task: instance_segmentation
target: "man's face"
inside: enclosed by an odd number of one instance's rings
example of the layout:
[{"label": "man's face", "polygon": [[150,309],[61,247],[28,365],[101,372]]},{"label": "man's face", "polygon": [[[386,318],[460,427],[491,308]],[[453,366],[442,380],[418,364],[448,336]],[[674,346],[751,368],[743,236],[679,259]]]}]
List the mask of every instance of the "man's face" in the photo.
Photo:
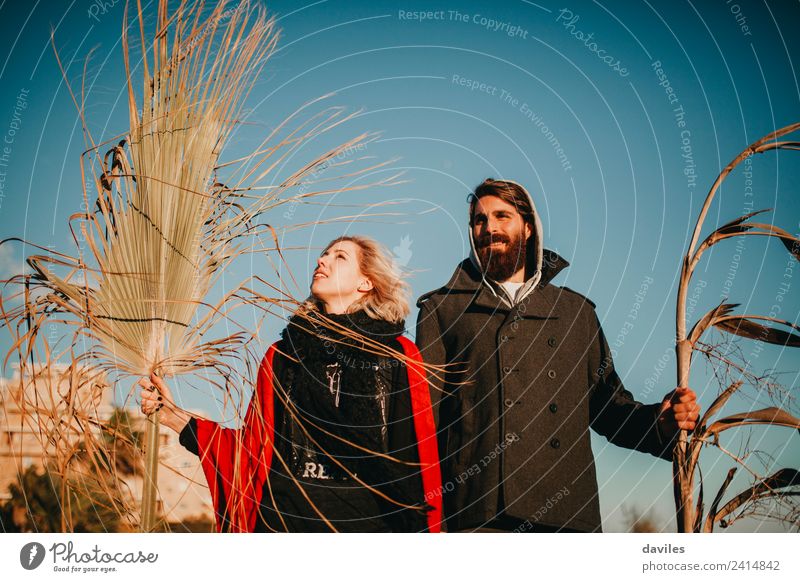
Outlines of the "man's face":
[{"label": "man's face", "polygon": [[515,273],[524,268],[526,255],[526,243],[532,232],[530,225],[526,223],[515,207],[495,196],[484,196],[476,202],[473,212],[472,231],[477,253],[486,274],[493,279],[501,282],[511,278]]}]

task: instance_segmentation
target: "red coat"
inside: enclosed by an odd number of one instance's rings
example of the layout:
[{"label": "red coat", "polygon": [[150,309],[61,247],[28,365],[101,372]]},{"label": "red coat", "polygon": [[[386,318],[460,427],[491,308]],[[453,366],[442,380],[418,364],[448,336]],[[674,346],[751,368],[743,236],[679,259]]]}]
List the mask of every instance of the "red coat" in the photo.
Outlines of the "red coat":
[{"label": "red coat", "polygon": [[[243,427],[239,429],[224,428],[212,421],[197,419],[197,436],[202,467],[211,491],[218,531],[251,532],[255,529],[263,489],[269,474],[273,452],[274,419],[273,362],[277,344],[273,344],[266,353],[259,369],[256,388],[246,414]],[[428,384],[421,364],[422,360],[416,345],[407,338],[400,335],[399,340],[406,356],[414,428],[416,435],[425,502],[435,508],[427,513],[428,531],[434,534],[441,531],[442,509],[442,492],[435,426]]]}]

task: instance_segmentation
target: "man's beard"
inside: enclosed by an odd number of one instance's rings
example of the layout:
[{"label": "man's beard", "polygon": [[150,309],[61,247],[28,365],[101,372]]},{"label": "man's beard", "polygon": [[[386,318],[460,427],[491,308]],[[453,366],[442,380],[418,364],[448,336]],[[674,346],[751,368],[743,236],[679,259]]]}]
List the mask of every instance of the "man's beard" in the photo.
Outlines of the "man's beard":
[{"label": "man's beard", "polygon": [[[520,233],[512,238],[499,233],[494,235],[486,235],[476,241],[477,254],[483,270],[486,275],[494,280],[502,282],[508,279],[521,268],[525,267],[527,241]],[[502,250],[489,248],[492,242],[501,242],[506,243],[506,248]]]}]

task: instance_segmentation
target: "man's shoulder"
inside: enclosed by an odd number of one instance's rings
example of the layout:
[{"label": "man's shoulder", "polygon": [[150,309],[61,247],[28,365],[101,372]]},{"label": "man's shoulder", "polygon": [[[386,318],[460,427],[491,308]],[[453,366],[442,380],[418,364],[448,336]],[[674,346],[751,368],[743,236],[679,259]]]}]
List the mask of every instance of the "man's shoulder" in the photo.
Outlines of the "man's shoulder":
[{"label": "man's shoulder", "polygon": [[466,291],[463,289],[453,289],[451,286],[446,285],[423,294],[417,299],[416,306],[420,309],[436,310],[441,309],[449,310],[453,309],[460,310],[464,309],[474,297],[477,291]]},{"label": "man's shoulder", "polygon": [[428,292],[423,294],[417,299],[416,304],[417,307],[420,308],[427,302],[429,302],[433,297],[442,293],[445,289],[444,286],[432,290]]},{"label": "man's shoulder", "polygon": [[566,286],[557,286],[549,284],[544,287],[553,295],[555,299],[566,304],[574,305],[576,308],[587,307],[591,308],[593,311],[596,307],[596,304],[590,299],[584,295]]},{"label": "man's shoulder", "polygon": [[452,314],[461,312],[466,309],[473,294],[467,294],[460,291],[455,291],[446,285],[425,293],[418,298],[416,305],[420,312],[425,312],[430,314],[437,313],[446,318]]},{"label": "man's shoulder", "polygon": [[419,297],[416,303],[418,308],[422,308],[426,303],[430,305],[434,304],[438,305],[445,298],[451,299],[447,303],[460,302],[456,297],[462,298],[468,296],[473,295],[483,284],[479,273],[475,269],[469,257],[460,262],[456,267],[449,281],[442,286],[425,293]]}]

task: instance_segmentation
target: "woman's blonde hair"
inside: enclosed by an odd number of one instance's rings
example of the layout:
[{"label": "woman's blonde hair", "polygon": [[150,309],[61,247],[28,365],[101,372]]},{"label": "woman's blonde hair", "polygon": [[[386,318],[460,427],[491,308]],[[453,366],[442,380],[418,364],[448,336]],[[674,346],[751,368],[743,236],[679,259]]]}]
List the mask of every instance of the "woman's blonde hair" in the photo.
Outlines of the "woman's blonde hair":
[{"label": "woman's blonde hair", "polygon": [[[323,253],[339,242],[348,241],[354,243],[359,249],[359,269],[373,284],[373,289],[352,304],[346,312],[351,313],[362,309],[373,319],[397,323],[404,321],[410,310],[409,304],[410,286],[403,279],[400,271],[386,248],[375,240],[365,236],[347,236],[337,237],[327,245]],[[320,303],[311,295],[299,309],[320,309]]]}]

